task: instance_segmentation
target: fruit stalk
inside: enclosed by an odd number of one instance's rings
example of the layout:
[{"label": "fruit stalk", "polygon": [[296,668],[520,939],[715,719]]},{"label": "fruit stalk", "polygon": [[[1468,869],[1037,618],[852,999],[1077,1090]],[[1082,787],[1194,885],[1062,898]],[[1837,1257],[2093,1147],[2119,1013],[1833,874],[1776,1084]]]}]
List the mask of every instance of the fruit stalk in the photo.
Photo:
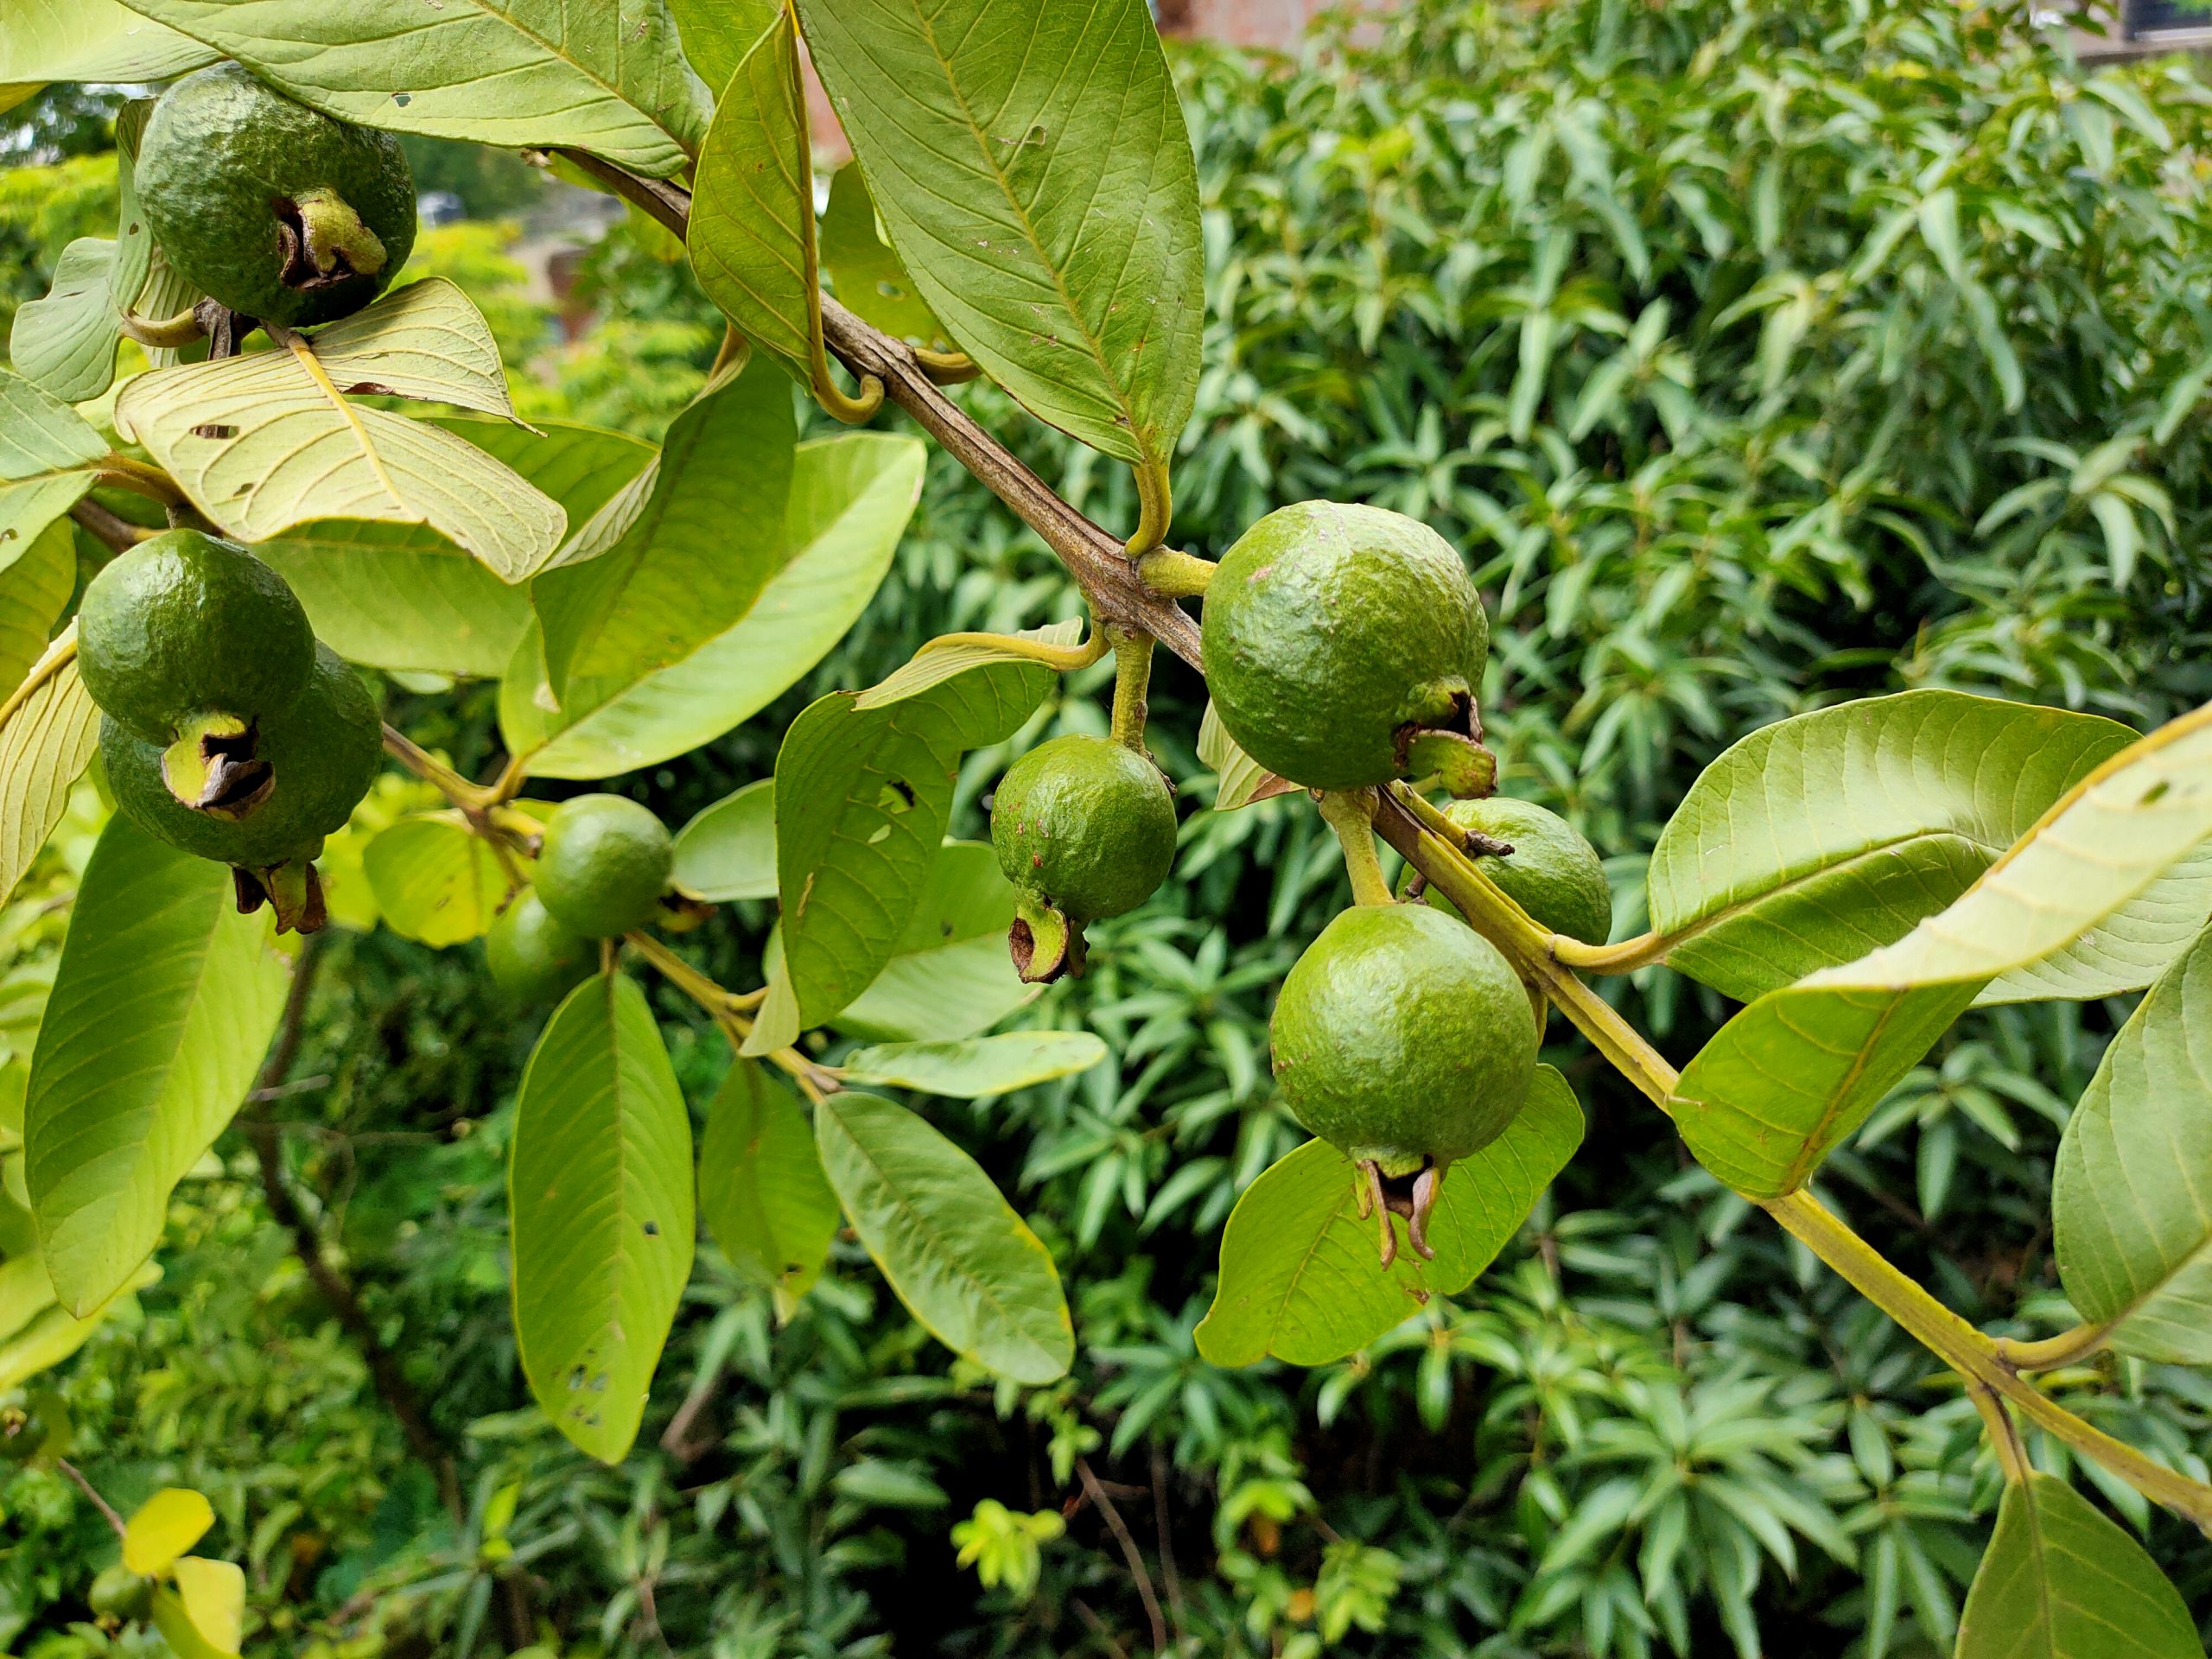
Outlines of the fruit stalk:
[{"label": "fruit stalk", "polygon": [[1363,906],[1389,905],[1395,901],[1382,873],[1374,840],[1374,796],[1371,791],[1324,792],[1319,796],[1320,814],[1336,835],[1341,845],[1356,903]]},{"label": "fruit stalk", "polygon": [[1116,660],[1116,668],[1110,732],[1113,740],[1142,754],[1148,712],[1147,696],[1154,645],[1152,636],[1111,628],[1101,630],[1110,640]]}]

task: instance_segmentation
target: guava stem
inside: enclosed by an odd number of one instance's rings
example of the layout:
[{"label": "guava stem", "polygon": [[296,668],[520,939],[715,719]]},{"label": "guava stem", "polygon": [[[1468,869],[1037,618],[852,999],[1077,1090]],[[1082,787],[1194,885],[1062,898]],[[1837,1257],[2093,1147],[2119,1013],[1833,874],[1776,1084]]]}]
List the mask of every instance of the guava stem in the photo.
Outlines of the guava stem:
[{"label": "guava stem", "polygon": [[1150,636],[1108,626],[1100,631],[1110,641],[1117,662],[1110,732],[1113,741],[1142,754],[1148,710],[1147,694],[1154,641]]},{"label": "guava stem", "polygon": [[963,352],[938,352],[918,346],[910,347],[917,362],[933,383],[940,386],[963,383],[976,378],[981,374],[980,367]]},{"label": "guava stem", "polygon": [[1141,504],[1140,524],[1123,547],[1126,557],[1137,561],[1163,543],[1172,520],[1172,496],[1168,468],[1164,460],[1150,459],[1135,464],[1134,472]]},{"label": "guava stem", "polygon": [[1148,588],[1170,598],[1204,597],[1218,567],[1215,563],[1188,553],[1160,547],[1147,553],[1138,560],[1138,573]]},{"label": "guava stem", "polygon": [[1319,798],[1321,815],[1336,834],[1343,850],[1356,906],[1387,906],[1395,902],[1380,865],[1373,833],[1375,796],[1371,789],[1354,791],[1326,791]]},{"label": "guava stem", "polygon": [[1996,1393],[1980,1382],[1970,1382],[1967,1390],[1977,1410],[2006,1482],[2018,1484],[2026,1479],[2031,1465],[2010,1414]]},{"label": "guava stem", "polygon": [[146,320],[126,308],[119,312],[118,330],[140,346],[154,349],[181,349],[206,336],[197,305],[167,319]]}]

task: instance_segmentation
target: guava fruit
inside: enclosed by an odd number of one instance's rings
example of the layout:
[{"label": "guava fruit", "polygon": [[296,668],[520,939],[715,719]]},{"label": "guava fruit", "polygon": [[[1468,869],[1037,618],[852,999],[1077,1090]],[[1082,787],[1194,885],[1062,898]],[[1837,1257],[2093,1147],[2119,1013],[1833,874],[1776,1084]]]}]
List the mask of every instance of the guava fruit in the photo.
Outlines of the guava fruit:
[{"label": "guava fruit", "polygon": [[645,925],[652,917],[673,874],[673,842],[664,824],[644,805],[622,797],[589,793],[563,803],[547,821],[539,856],[536,892],[545,910],[573,932],[588,939],[616,937]]},{"label": "guava fruit", "polygon": [[316,642],[304,610],[283,578],[244,548],[188,528],[168,531],[118,555],[88,582],[78,617],[78,667],[86,690],[104,713],[140,737],[164,747],[176,741],[187,724],[203,715],[225,714],[246,725],[289,706],[315,667]]},{"label": "guava fruit", "polygon": [[533,891],[525,889],[497,917],[486,938],[486,959],[493,981],[511,997],[522,1003],[556,1001],[594,971],[599,956],[597,946],[553,917]]},{"label": "guava fruit", "polygon": [[102,1569],[96,1576],[87,1593],[87,1606],[97,1618],[128,1620],[145,1618],[150,1611],[154,1585],[152,1579],[129,1570],[118,1562]]},{"label": "guava fruit", "polygon": [[180,278],[222,305],[251,318],[295,327],[334,320],[362,308],[383,291],[409,257],[416,231],[416,194],[410,169],[396,137],[332,118],[267,87],[235,63],[223,63],[187,76],[164,92],[146,123],[134,175],[139,201],[155,238]]},{"label": "guava fruit", "polygon": [[[1259,766],[1309,789],[1346,790],[1377,785],[1407,773],[1410,750],[1424,748],[1423,769],[1462,770],[1435,753],[1439,741],[1475,750],[1481,736],[1476,702],[1488,652],[1489,620],[1459,553],[1419,521],[1382,509],[1313,500],[1275,510],[1251,526],[1223,558],[1207,588],[1202,619],[1203,666],[1216,711],[1229,734]],[[1484,767],[1454,789],[1483,787]]]},{"label": "guava fruit", "polygon": [[[1520,1109],[1535,1072],[1539,1039],[1529,997],[1503,953],[1464,923],[1421,905],[1372,905],[1344,911],[1315,939],[1286,976],[1269,1022],[1274,1074],[1284,1102],[1300,1122],[1361,1164],[1367,1189],[1389,1209],[1408,1217],[1412,1243],[1426,1255],[1426,1220],[1448,1165],[1494,1141]],[[1385,1261],[1395,1249],[1386,1218],[1382,1221]]]},{"label": "guava fruit", "polygon": [[1177,828],[1172,788],[1157,765],[1138,752],[1109,738],[1069,734],[1044,743],[1017,760],[999,784],[991,806],[992,839],[1001,870],[1017,891],[1017,916],[1008,937],[1013,957],[1023,978],[1035,982],[1083,969],[1084,925],[1133,910],[1158,888],[1173,860]]},{"label": "guava fruit", "polygon": [[[1599,857],[1592,844],[1568,822],[1538,804],[1502,796],[1483,800],[1452,802],[1445,806],[1445,816],[1459,825],[1511,846],[1510,855],[1473,855],[1476,864],[1542,926],[1584,944],[1602,944],[1610,938],[1612,896]],[[1459,912],[1450,900],[1431,887],[1425,895],[1427,902],[1457,916]],[[1402,896],[1411,888],[1414,874],[1409,870],[1401,887]]]}]

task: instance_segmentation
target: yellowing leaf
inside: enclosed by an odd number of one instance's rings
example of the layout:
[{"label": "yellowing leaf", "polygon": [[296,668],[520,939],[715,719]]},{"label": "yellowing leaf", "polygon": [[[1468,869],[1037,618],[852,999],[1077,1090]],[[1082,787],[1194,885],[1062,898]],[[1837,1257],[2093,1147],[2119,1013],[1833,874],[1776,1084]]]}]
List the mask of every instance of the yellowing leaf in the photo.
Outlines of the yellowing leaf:
[{"label": "yellowing leaf", "polygon": [[174,1570],[177,1594],[194,1629],[209,1645],[220,1653],[236,1655],[241,1647],[245,1584],[241,1568],[232,1563],[187,1555],[175,1561]]},{"label": "yellowing leaf", "polygon": [[99,714],[83,686],[74,664],[74,622],[17,686],[0,702],[0,898],[4,898],[22,877],[65,810],[72,785],[86,767],[97,744]]},{"label": "yellowing leaf", "polygon": [[165,1488],[149,1498],[127,1521],[122,1548],[123,1564],[131,1572],[149,1576],[162,1574],[211,1529],[215,1516],[208,1499],[198,1491],[183,1488]]}]

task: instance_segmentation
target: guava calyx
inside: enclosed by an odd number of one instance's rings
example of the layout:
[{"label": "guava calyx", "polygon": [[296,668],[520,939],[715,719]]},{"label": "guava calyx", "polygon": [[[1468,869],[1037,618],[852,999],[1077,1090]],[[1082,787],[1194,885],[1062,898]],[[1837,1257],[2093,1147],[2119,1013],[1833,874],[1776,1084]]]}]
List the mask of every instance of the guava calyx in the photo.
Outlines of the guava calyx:
[{"label": "guava calyx", "polygon": [[1381,1266],[1387,1269],[1396,1259],[1397,1238],[1389,1217],[1395,1214],[1406,1219],[1408,1240],[1414,1253],[1425,1260],[1433,1260],[1436,1252],[1427,1241],[1427,1230],[1450,1163],[1427,1160],[1416,1171],[1394,1175],[1386,1175],[1376,1160],[1360,1160],[1355,1178],[1361,1219],[1376,1218],[1379,1230],[1378,1255]]},{"label": "guava calyx", "polygon": [[1017,889],[1016,914],[1008,932],[1009,950],[1019,976],[1026,983],[1050,983],[1065,976],[1082,977],[1087,968],[1087,946],[1082,922],[1070,918],[1042,895],[1030,889]]},{"label": "guava calyx", "polygon": [[200,715],[187,722],[178,739],[163,752],[161,765],[164,785],[182,806],[232,822],[241,822],[251,816],[271,796],[276,782],[274,768],[262,754],[257,727],[232,715],[219,713]]},{"label": "guava calyx", "polygon": [[1468,730],[1452,726],[1437,728],[1401,727],[1395,737],[1404,772],[1419,777],[1434,776],[1448,793],[1459,799],[1480,798],[1495,791],[1498,767],[1496,755],[1482,741],[1478,718],[1474,717],[1471,699],[1461,696],[1458,714],[1465,720]]},{"label": "guava calyx", "polygon": [[267,903],[274,912],[278,934],[292,931],[303,936],[318,931],[327,924],[327,911],[323,887],[311,853],[278,865],[261,868],[232,866],[235,901],[238,914],[253,914]]},{"label": "guava calyx", "polygon": [[335,190],[322,187],[303,192],[296,198],[278,198],[272,205],[278,223],[282,255],[281,280],[289,287],[303,291],[341,284],[356,276],[373,276],[384,270],[389,257],[382,239],[363,222],[356,210]]}]

